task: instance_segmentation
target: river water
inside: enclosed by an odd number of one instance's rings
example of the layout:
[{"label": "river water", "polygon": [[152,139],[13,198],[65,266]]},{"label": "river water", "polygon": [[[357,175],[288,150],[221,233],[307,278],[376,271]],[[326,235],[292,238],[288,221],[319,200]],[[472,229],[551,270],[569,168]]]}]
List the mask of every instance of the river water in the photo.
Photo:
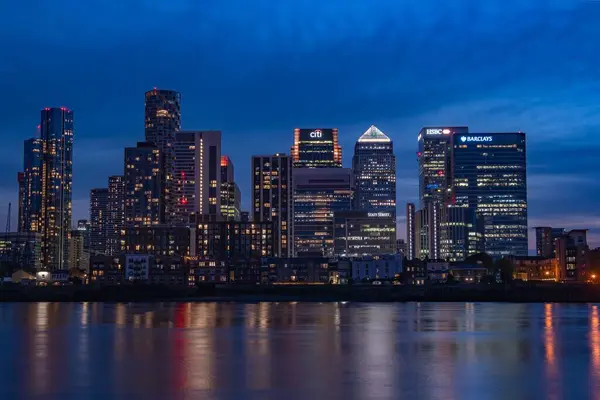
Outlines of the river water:
[{"label": "river water", "polygon": [[0,398],[121,399],[384,399],[600,399],[600,311],[597,305],[449,303],[366,304],[360,303],[285,303],[247,304],[223,303],[156,303],[152,304],[58,303],[0,304]]}]

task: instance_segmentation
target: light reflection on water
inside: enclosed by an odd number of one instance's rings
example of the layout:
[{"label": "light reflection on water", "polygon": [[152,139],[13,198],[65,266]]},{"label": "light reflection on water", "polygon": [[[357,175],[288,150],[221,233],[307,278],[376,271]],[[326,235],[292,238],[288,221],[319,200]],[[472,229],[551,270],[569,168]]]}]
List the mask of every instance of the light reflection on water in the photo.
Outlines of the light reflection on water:
[{"label": "light reflection on water", "polygon": [[378,304],[328,303],[262,303],[254,304],[208,303],[106,304],[102,303],[31,303],[27,304],[0,304],[0,362],[3,367],[0,386],[8,398],[47,397],[56,398],[109,398],[298,399],[384,399],[397,398],[420,399],[579,399],[596,398],[600,392],[600,311],[597,305],[438,303]]}]

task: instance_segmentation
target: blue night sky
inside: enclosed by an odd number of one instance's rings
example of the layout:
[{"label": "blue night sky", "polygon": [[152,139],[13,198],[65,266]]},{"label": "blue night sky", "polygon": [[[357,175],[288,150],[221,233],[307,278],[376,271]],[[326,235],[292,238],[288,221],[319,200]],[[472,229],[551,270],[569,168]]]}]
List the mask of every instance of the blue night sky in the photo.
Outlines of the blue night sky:
[{"label": "blue night sky", "polygon": [[345,166],[349,166],[355,140],[373,123],[394,140],[398,167],[398,200],[401,223],[400,237],[404,237],[404,202],[417,200],[416,135],[423,125],[468,125],[472,132],[526,131],[528,135],[529,198],[530,226],[543,225],[592,228],[593,244],[600,246],[598,201],[600,182],[597,178],[600,124],[600,1],[443,0],[120,0],[4,1],[0,15],[0,103],[1,117],[0,134],[6,144],[0,148],[0,219],[4,223],[7,202],[17,200],[16,175],[22,164],[22,140],[35,135],[42,106],[68,106],[75,112],[74,219],[87,217],[90,188],[106,186],[107,176],[123,172],[123,148],[144,140],[143,94],[153,86],[181,91],[183,129],[219,129],[223,131],[223,153],[232,157],[243,196],[243,209],[249,209],[249,167],[251,154],[289,152],[294,127],[339,127]]}]

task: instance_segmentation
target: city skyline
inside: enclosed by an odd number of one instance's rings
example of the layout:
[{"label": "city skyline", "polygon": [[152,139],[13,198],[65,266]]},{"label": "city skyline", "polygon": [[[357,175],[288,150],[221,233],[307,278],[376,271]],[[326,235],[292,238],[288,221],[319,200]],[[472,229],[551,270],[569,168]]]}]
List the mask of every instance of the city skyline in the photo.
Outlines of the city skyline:
[{"label": "city skyline", "polygon": [[[345,73],[335,78],[331,68],[321,68],[317,76],[314,68],[301,68],[299,72],[270,63],[274,57],[251,30],[247,51],[262,51],[265,59],[253,62],[241,71],[251,75],[247,86],[232,88],[237,80],[219,90],[224,81],[219,75],[212,84],[205,78],[195,83],[198,74],[184,68],[181,74],[174,72],[186,66],[179,62],[147,68],[138,77],[126,72],[127,81],[114,72],[98,71],[97,77],[67,68],[52,82],[40,85],[42,76],[62,71],[62,60],[53,60],[45,72],[25,58],[22,75],[15,74],[14,84],[26,82],[34,89],[2,103],[9,119],[0,132],[8,140],[1,167],[7,172],[0,182],[0,218],[6,218],[7,203],[12,202],[15,211],[18,193],[15,177],[21,165],[21,142],[34,134],[38,109],[48,106],[66,106],[76,112],[74,155],[73,200],[73,221],[87,217],[89,190],[94,187],[105,187],[107,177],[120,174],[123,149],[144,140],[142,94],[154,87],[176,90],[182,94],[182,129],[220,129],[223,133],[223,152],[233,159],[242,195],[242,210],[250,210],[251,189],[246,177],[251,155],[287,152],[292,142],[293,128],[299,126],[333,126],[338,127],[344,167],[349,167],[353,143],[372,123],[393,139],[397,160],[397,207],[400,220],[399,237],[404,237],[403,203],[417,201],[417,176],[414,158],[416,133],[423,126],[467,126],[474,132],[525,131],[528,135],[529,226],[559,226],[567,228],[591,228],[590,241],[595,245],[600,244],[594,229],[599,226],[594,199],[599,188],[593,176],[596,143],[592,135],[600,120],[593,112],[593,102],[584,94],[595,92],[594,83],[583,89],[591,76],[592,55],[578,68],[565,61],[570,51],[554,34],[582,39],[591,30],[588,23],[566,26],[551,33],[542,29],[544,20],[598,15],[589,4],[525,7],[515,3],[486,14],[493,5],[475,7],[473,18],[478,22],[466,28],[468,34],[479,33],[488,39],[495,38],[496,48],[518,44],[523,56],[517,65],[486,51],[472,39],[459,44],[455,54],[441,53],[452,65],[462,66],[460,56],[477,49],[483,60],[472,77],[443,74],[441,79],[433,77],[439,68],[412,60],[392,74],[387,67],[365,80],[357,82],[325,101],[308,99],[307,94],[291,99],[299,87],[290,77],[305,77],[302,83],[306,93],[331,90],[332,85],[347,81],[363,67],[350,65]],[[364,9],[353,6],[347,9],[345,22],[339,22],[339,35],[320,45],[317,40],[331,33],[321,23],[305,44],[288,28],[266,24],[272,30],[279,30],[299,46],[299,55],[311,60],[337,41],[348,37]],[[126,26],[118,17],[105,40],[96,39],[90,31],[85,31],[71,43],[60,44],[74,50],[70,56],[81,58],[82,72],[93,60],[78,45],[89,40],[101,47],[119,40],[117,33]],[[449,11],[443,6],[435,10],[422,6],[410,6],[406,14],[422,16],[410,29],[420,28],[424,35],[439,37],[440,33],[427,24]],[[371,24],[365,27],[351,59],[360,59],[371,52],[366,45],[382,36]],[[398,67],[400,60],[387,41],[371,50],[382,64]],[[260,78],[271,68],[279,71],[283,89],[259,86]],[[168,25],[185,13],[194,14],[191,2],[179,2],[166,17]],[[431,54],[444,47],[445,40],[457,39],[458,33],[446,31],[440,41],[431,44]],[[414,85],[403,88],[404,73],[423,85],[420,96],[413,96]],[[546,69],[549,59],[534,60],[549,44],[553,45],[552,68]],[[541,34],[534,40],[517,41],[518,34],[535,27]],[[125,63],[129,72],[141,69],[140,60],[125,53]],[[312,10],[319,17],[334,16],[328,5]],[[395,79],[401,84],[392,86],[393,95],[382,89],[387,81]],[[54,39],[63,33],[46,27],[39,30]],[[499,37],[500,26],[510,23],[512,34]],[[22,47],[33,52],[38,47],[26,36]],[[408,38],[405,28],[389,27],[391,33]],[[377,22],[385,19],[381,10],[368,10]],[[279,8],[283,21],[289,21],[294,13]],[[142,12],[151,17],[165,10],[148,8]],[[291,103],[285,106],[271,99],[286,96]],[[297,14],[306,16],[310,11],[299,4]],[[529,230],[529,250],[534,248],[534,233]],[[78,10],[83,21],[92,20],[85,10]],[[414,50],[408,45],[406,57],[415,60]],[[569,77],[576,72],[581,85],[561,76]],[[397,16],[399,9],[390,4],[387,12]],[[138,43],[135,36],[118,51]],[[443,94],[461,89],[460,98]],[[467,13],[459,8],[452,15],[466,17]],[[228,55],[214,48],[217,60]],[[501,61],[507,64],[500,70],[492,68]],[[242,27],[250,24],[250,18],[242,18]],[[257,98],[259,87],[268,94]],[[538,15],[539,19],[524,18],[531,13]],[[115,8],[109,6],[101,12],[114,12]],[[103,95],[103,87],[116,88]],[[16,214],[13,210],[12,226],[16,226]],[[192,39],[187,39],[181,47],[189,46]],[[18,53],[9,45],[9,55]],[[169,56],[163,49],[157,56]],[[113,116],[111,109],[118,109],[118,116]],[[241,99],[232,94],[239,91]],[[311,65],[301,60],[301,66]]]}]

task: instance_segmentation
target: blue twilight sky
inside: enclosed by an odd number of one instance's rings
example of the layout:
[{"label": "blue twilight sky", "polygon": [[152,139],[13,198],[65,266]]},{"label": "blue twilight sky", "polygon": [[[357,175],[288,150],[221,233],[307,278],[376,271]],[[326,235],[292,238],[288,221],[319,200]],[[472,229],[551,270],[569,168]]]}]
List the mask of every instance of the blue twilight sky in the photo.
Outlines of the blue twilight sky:
[{"label": "blue twilight sky", "polygon": [[[525,131],[528,135],[530,226],[543,225],[592,228],[592,233],[600,227],[598,159],[600,148],[600,2],[589,0],[364,0],[56,0],[3,1],[0,14],[0,133],[4,144],[0,149],[0,220],[3,225],[8,201],[16,205],[16,174],[22,164],[22,140],[35,135],[41,107],[66,105],[75,111],[74,219],[87,217],[89,188],[106,186],[107,175],[123,173],[123,148],[143,139],[143,93],[155,86],[181,91],[183,128],[223,130],[223,153],[233,157],[245,209],[249,206],[250,155],[262,153],[289,152],[294,127],[339,127],[345,165],[349,167],[354,141],[373,123],[394,140],[398,164],[398,199],[400,216],[405,202],[417,200],[416,135],[423,125],[468,125],[472,132]],[[593,244],[600,245],[600,236],[594,236]]]}]

